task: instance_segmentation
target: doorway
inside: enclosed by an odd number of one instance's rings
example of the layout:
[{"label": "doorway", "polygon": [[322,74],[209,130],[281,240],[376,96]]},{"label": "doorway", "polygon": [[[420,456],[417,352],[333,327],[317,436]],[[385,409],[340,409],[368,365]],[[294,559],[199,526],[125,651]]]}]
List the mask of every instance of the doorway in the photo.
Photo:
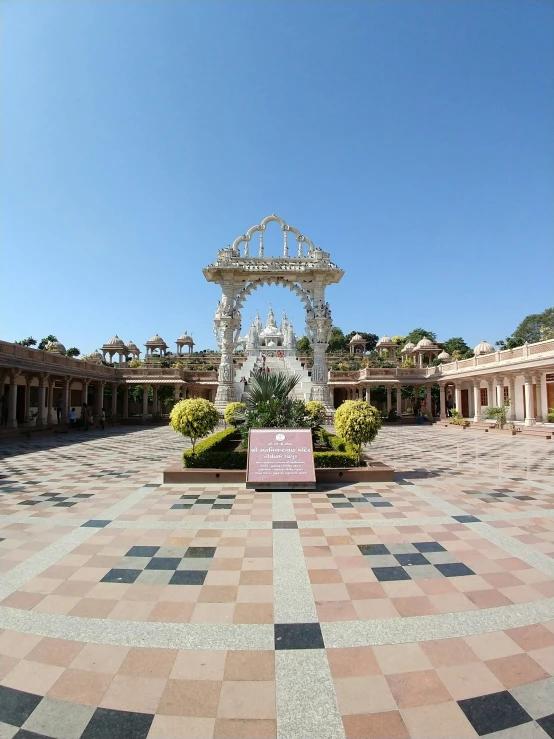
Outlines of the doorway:
[{"label": "doorway", "polygon": [[464,418],[469,418],[469,393],[468,389],[461,389],[461,413]]}]

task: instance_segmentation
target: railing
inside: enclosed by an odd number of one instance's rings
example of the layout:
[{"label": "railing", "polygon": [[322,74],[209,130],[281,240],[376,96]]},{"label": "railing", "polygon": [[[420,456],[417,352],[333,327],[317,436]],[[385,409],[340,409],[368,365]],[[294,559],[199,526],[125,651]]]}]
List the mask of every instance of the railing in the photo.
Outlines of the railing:
[{"label": "railing", "polygon": [[[464,360],[460,360],[441,365],[435,368],[439,374],[448,374],[469,367],[476,367],[489,365],[495,363],[499,363],[517,359],[525,359],[531,356],[535,357],[554,352],[554,340],[547,340],[531,344],[526,344],[520,347],[498,351]],[[436,372],[431,372],[431,367],[426,375],[436,374]]]},{"label": "railing", "polygon": [[87,374],[104,375],[108,377],[114,377],[117,369],[93,362],[86,361],[44,350],[35,349],[6,342],[0,342],[0,359],[4,359],[17,366],[18,362],[13,362],[14,359],[22,363],[28,362],[43,365],[41,369],[45,372],[59,370],[61,374],[70,374],[72,369],[78,374]]}]

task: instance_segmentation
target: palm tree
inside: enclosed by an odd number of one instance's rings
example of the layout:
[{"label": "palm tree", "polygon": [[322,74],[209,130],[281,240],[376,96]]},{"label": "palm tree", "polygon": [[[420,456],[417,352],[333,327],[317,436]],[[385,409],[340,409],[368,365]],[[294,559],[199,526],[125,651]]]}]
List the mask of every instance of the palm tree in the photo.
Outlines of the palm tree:
[{"label": "palm tree", "polygon": [[248,389],[243,397],[249,407],[253,408],[272,399],[283,401],[287,399],[290,394],[301,381],[301,375],[289,375],[281,372],[267,373],[263,372],[253,377],[249,382]]}]

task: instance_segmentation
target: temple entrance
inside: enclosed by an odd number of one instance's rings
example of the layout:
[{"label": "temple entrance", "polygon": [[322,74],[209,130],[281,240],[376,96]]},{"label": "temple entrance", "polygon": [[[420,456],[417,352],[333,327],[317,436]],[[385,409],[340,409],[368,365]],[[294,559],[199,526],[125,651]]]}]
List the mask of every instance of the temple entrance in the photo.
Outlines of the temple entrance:
[{"label": "temple entrance", "polygon": [[[325,300],[325,289],[328,285],[339,282],[344,272],[330,261],[330,254],[315,247],[313,242],[273,213],[237,239],[230,246],[217,252],[217,260],[202,271],[208,281],[221,285],[222,291],[214,319],[214,331],[221,355],[215,404],[221,411],[240,394],[240,385],[234,375],[233,352],[237,346],[246,346],[248,355],[260,352],[260,343],[269,350],[276,351],[282,341],[286,371],[296,371],[296,367],[287,365],[292,362],[294,351],[285,349],[285,343],[293,344],[292,328],[285,338],[287,326],[277,327],[275,317],[270,315],[264,329],[254,322],[249,330],[250,336],[241,336],[241,309],[244,301],[252,291],[265,284],[279,284],[297,294],[304,306],[306,313],[306,333],[314,352],[313,366],[309,380],[309,399],[322,401],[331,410],[326,353],[332,324],[330,307]],[[281,256],[271,257],[265,255],[264,234],[268,223],[278,223],[283,234],[283,250]],[[250,255],[250,242],[255,233],[259,234],[258,256]],[[296,239],[295,255],[289,254],[289,233]]]},{"label": "temple entrance", "polygon": [[333,405],[336,410],[344,401],[348,399],[348,394],[346,388],[334,388],[333,393]]}]

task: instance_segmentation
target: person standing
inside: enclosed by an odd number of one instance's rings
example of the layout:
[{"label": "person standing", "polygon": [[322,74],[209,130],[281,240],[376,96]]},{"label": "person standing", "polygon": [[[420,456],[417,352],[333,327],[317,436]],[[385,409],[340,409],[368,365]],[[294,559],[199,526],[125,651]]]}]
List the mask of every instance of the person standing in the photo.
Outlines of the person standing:
[{"label": "person standing", "polygon": [[100,421],[99,419],[101,429],[104,430],[105,428],[106,413],[104,408],[102,408],[101,410],[100,417]]},{"label": "person standing", "polygon": [[63,404],[62,395],[61,392],[58,396],[56,406],[57,419],[57,423],[60,424],[61,422],[62,415],[63,411]]},{"label": "person standing", "polygon": [[69,425],[71,429],[74,429],[76,424],[76,412],[75,407],[72,407],[68,415],[69,419]]}]

